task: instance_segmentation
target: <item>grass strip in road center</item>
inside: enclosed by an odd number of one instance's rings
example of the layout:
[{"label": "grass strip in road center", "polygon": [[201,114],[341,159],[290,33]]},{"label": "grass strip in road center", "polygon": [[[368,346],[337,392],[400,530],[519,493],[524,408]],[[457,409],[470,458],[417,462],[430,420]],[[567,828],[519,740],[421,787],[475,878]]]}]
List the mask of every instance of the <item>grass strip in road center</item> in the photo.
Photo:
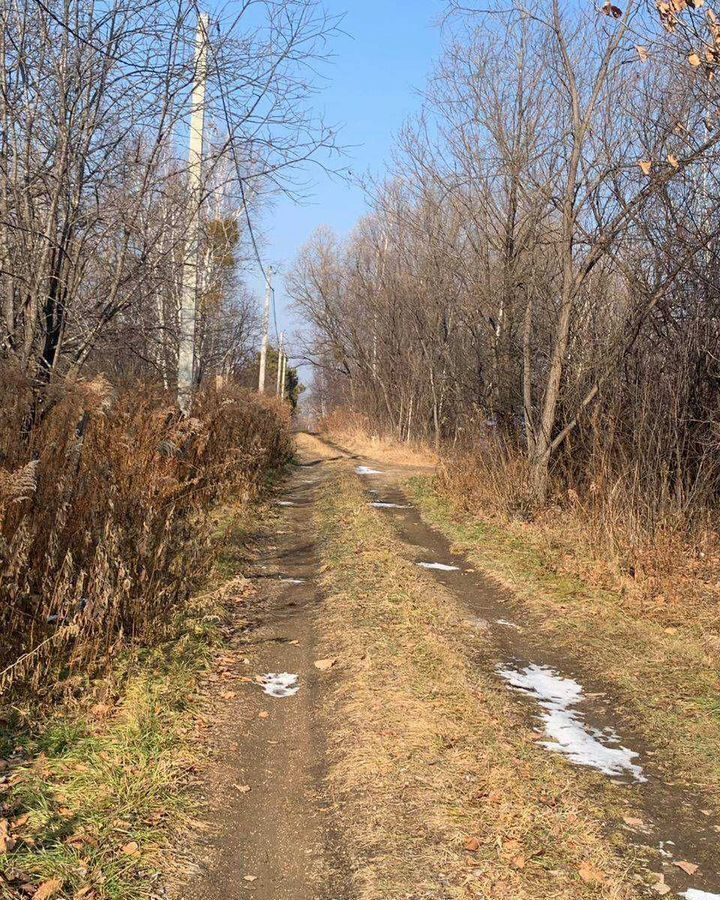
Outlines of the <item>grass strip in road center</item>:
[{"label": "grass strip in road center", "polygon": [[467,621],[451,596],[403,557],[404,550],[375,511],[368,507],[356,479],[341,472],[324,490],[317,509],[327,597],[320,619],[329,652],[338,659],[336,687],[329,698],[332,756],[330,783],[352,853],[358,897],[376,900],[403,897],[585,900],[602,897],[625,900],[639,894],[616,845],[625,844],[620,832],[610,837],[602,825],[619,789],[594,775],[569,773],[561,761],[541,753],[517,706],[493,675],[489,647],[474,623]]}]

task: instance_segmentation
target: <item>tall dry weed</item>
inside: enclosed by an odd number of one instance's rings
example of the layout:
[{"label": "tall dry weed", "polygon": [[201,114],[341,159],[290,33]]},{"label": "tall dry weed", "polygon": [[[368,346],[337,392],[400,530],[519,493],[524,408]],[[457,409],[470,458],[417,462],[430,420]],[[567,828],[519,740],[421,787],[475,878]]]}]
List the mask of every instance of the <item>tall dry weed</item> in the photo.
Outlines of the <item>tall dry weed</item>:
[{"label": "tall dry weed", "polygon": [[0,659],[0,691],[25,680],[37,688],[51,689],[58,677],[65,684],[100,667],[126,641],[151,641],[181,611],[191,589],[206,570],[210,537],[207,514],[218,501],[232,494],[246,500],[259,490],[269,470],[287,461],[291,452],[288,414],[281,404],[234,387],[199,395],[191,418],[181,418],[167,396],[146,386],[120,392],[103,380],[53,386],[39,404],[30,385],[14,372],[0,373],[3,387],[0,428]]}]

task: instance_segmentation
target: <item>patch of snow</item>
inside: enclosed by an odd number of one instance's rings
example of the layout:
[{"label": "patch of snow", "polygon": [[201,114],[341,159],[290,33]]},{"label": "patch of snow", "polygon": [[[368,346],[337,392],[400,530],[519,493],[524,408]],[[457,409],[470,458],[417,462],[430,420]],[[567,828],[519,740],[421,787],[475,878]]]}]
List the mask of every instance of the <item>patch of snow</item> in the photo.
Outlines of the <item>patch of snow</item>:
[{"label": "patch of snow", "polygon": [[382,471],[373,469],[366,466],[358,465],[355,470],[356,474],[361,475],[375,475],[384,474]]},{"label": "patch of snow", "polygon": [[431,570],[448,571],[459,571],[459,567],[436,562],[418,562],[417,565],[422,568]]},{"label": "patch of snow", "polygon": [[277,500],[276,503],[280,506],[294,506],[296,505],[293,501],[285,500]]},{"label": "patch of snow", "polygon": [[495,622],[496,624],[507,627],[517,630],[522,630],[521,626],[511,621],[504,619],[496,619]]},{"label": "patch of snow", "polygon": [[692,888],[681,894],[681,896],[687,898],[687,900],[720,900],[720,894],[716,893],[712,893]]},{"label": "patch of snow", "polygon": [[280,698],[292,696],[298,692],[300,686],[299,683],[298,675],[289,673],[266,673],[259,678],[258,682],[261,686],[264,693],[276,698]]},{"label": "patch of snow", "polygon": [[297,585],[305,583],[305,579],[284,577],[280,579],[280,583]]},{"label": "patch of snow", "polygon": [[407,509],[411,508],[409,505],[405,505],[392,502],[380,501],[372,501],[369,505],[376,508],[399,509]]},{"label": "patch of snow", "polygon": [[572,679],[564,677],[549,667],[532,664],[522,669],[499,667],[498,674],[513,688],[530,696],[538,702],[543,711],[541,717],[548,740],[543,744],[547,749],[565,754],[575,764],[594,768],[609,776],[631,775],[637,781],[646,781],[641,767],[631,761],[639,754],[623,746],[611,747],[609,743],[619,743],[619,737],[612,729],[598,730],[587,725],[581,713],[572,708],[584,699],[582,686]]}]

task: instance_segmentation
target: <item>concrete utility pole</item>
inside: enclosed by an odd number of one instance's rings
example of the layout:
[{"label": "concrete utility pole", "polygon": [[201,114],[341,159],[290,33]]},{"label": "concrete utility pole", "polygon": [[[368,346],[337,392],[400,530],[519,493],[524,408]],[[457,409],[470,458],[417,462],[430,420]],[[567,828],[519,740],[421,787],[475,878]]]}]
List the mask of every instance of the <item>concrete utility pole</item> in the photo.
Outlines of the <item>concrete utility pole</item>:
[{"label": "concrete utility pole", "polygon": [[259,393],[264,393],[265,389],[266,363],[267,361],[268,336],[269,327],[270,307],[272,296],[272,281],[273,269],[269,266],[267,270],[267,275],[263,322],[263,332],[260,359],[258,389]]},{"label": "concrete utility pole", "polygon": [[186,415],[190,410],[194,381],[195,330],[196,320],[200,227],[200,210],[202,195],[202,170],[205,97],[207,74],[208,35],[209,19],[207,14],[200,12],[197,30],[195,62],[195,77],[192,94],[188,167],[188,182],[191,216],[188,224],[187,245],[184,262],[179,322],[180,336],[178,359],[178,404]]},{"label": "concrete utility pole", "polygon": [[287,356],[284,352],[282,355],[281,370],[280,398],[282,402],[285,397],[286,380],[287,370]]},{"label": "concrete utility pole", "polygon": [[279,344],[277,360],[277,373],[276,396],[280,396],[281,390],[281,375],[283,354],[284,342],[284,332],[281,332],[279,340]]}]

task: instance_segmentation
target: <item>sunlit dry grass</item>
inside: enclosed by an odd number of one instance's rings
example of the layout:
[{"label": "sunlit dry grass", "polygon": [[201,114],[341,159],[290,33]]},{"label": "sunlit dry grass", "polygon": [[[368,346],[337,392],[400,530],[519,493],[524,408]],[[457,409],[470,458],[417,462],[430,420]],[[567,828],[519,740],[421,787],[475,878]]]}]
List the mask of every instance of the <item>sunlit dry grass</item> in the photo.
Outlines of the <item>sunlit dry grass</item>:
[{"label": "sunlit dry grass", "polygon": [[425,897],[430,898],[476,897],[513,900],[580,900],[636,897],[624,864],[615,854],[601,825],[608,812],[577,787],[594,784],[595,775],[569,775],[563,763],[538,748],[513,703],[492,676],[487,644],[472,623],[466,622],[454,599],[402,557],[402,551],[378,516],[367,507],[354,480],[343,477],[326,489],[319,514],[327,596],[322,619],[327,653],[338,657],[339,683],[329,716],[334,728],[331,783],[355,859],[357,889],[361,898]]},{"label": "sunlit dry grass", "polygon": [[453,502],[427,478],[414,478],[408,485],[425,518],[440,529],[479,567],[514,591],[519,603],[532,615],[532,628],[572,655],[582,648],[582,659],[592,661],[592,672],[610,682],[624,702],[624,713],[659,753],[654,762],[675,776],[679,774],[720,800],[720,683],[716,677],[720,663],[717,586],[706,585],[687,568],[678,571],[679,563],[668,546],[667,570],[674,572],[661,594],[648,593],[646,584],[636,585],[632,576],[620,576],[612,560],[603,565],[584,541],[588,533],[569,514],[554,522],[551,517],[529,522],[468,510],[463,502]]},{"label": "sunlit dry grass", "polygon": [[401,441],[389,435],[375,434],[367,420],[359,414],[341,408],[332,412],[322,423],[322,431],[327,437],[352,453],[389,464],[396,464],[420,467],[434,467],[438,461],[437,455],[428,447],[420,442]]},{"label": "sunlit dry grass", "polygon": [[208,511],[228,497],[251,498],[262,488],[270,468],[284,464],[291,452],[288,414],[279,403],[233,387],[198,395],[190,418],[182,418],[168,396],[142,384],[119,392],[103,380],[52,385],[40,402],[29,380],[0,370],[0,551],[0,634],[0,693],[30,685],[37,692],[80,689],[86,676],[100,671],[128,643],[150,643],[163,637],[165,625],[208,569]]},{"label": "sunlit dry grass", "polygon": [[91,683],[85,696],[51,711],[20,701],[0,719],[0,776],[0,836],[6,828],[10,838],[0,850],[0,898],[18,900],[46,885],[55,885],[51,897],[90,900],[145,900],[158,895],[160,875],[181,878],[187,863],[188,835],[197,832],[196,798],[189,790],[204,757],[205,709],[199,683],[220,654],[231,609],[248,587],[239,573],[238,555],[254,510],[237,503],[213,512],[213,543],[217,561],[212,579],[166,625],[171,638],[148,650],[121,653],[110,672]]}]

